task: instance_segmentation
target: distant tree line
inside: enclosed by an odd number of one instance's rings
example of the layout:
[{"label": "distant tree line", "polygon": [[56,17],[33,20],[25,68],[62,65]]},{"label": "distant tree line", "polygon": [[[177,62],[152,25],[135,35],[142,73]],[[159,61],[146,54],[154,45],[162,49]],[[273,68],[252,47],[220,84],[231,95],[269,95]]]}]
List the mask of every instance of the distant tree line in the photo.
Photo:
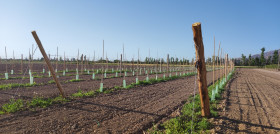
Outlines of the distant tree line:
[{"label": "distant tree line", "polygon": [[260,57],[253,58],[251,54],[250,53],[248,57],[247,57],[243,54],[241,55],[241,59],[235,59],[235,65],[240,66],[262,66],[274,64],[278,64],[279,57],[278,50],[275,50],[273,54],[273,56],[270,56],[267,58],[264,57],[265,48],[264,47],[259,50],[261,50],[261,54]]}]

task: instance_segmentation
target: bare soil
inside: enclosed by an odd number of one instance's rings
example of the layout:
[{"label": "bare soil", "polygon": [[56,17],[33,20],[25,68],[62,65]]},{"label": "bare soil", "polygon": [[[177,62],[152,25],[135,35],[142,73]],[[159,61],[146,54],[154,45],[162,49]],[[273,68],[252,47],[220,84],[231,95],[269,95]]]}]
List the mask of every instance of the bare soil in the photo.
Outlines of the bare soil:
[{"label": "bare soil", "polygon": [[234,77],[227,87],[224,96],[225,100],[223,102],[221,109],[222,109],[221,116],[216,119],[217,126],[215,128],[217,133],[266,133],[273,134],[280,133],[280,94],[280,73],[276,72],[258,69],[238,69]]},{"label": "bare soil", "polygon": [[[140,86],[127,90],[121,90],[106,94],[100,94],[94,97],[84,98],[74,100],[65,104],[57,104],[47,108],[34,111],[23,111],[12,114],[4,115],[0,116],[0,132],[3,133],[100,133],[104,134],[117,133],[143,133],[143,131],[149,128],[155,123],[166,117],[178,108],[182,106],[183,104],[193,92],[195,76],[191,76],[174,80],[151,85],[145,86]],[[208,84],[212,83],[212,72],[208,72],[207,75]],[[75,85],[66,85],[67,89]],[[217,79],[218,74],[215,78]]]}]

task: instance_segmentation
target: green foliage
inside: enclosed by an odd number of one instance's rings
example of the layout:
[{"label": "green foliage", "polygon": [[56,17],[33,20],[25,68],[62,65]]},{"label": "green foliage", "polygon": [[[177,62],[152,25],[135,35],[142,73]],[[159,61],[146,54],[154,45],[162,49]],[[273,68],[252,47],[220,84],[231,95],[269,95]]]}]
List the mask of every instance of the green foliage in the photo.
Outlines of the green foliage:
[{"label": "green foliage", "polygon": [[75,80],[77,79],[71,79],[73,80],[69,80],[69,82],[76,82],[85,81],[81,79]]},{"label": "green foliage", "polygon": [[73,97],[83,97],[84,96],[81,90],[80,90],[76,93],[72,94]]},{"label": "green foliage", "polygon": [[50,84],[55,83],[55,81],[53,80],[51,80],[46,83]]},{"label": "green foliage", "polygon": [[23,100],[19,99],[18,100],[12,99],[11,98],[10,102],[5,104],[1,107],[0,114],[9,113],[13,113],[22,109],[23,109],[24,105]]},{"label": "green foliage", "polygon": [[278,64],[279,58],[278,50],[275,50],[273,55],[272,64]]},{"label": "green foliage", "polygon": [[9,103],[3,104],[2,108],[1,106],[0,114],[10,113],[14,113],[14,112],[26,109],[30,109],[38,107],[44,108],[51,105],[52,104],[56,103],[60,103],[70,101],[60,96],[59,96],[55,98],[44,98],[36,97],[34,98],[30,101],[25,101],[25,102],[21,99],[16,99],[18,100],[12,99],[11,99]]},{"label": "green foliage", "polygon": [[265,67],[267,68],[274,69],[278,68],[278,64],[272,64],[270,65],[266,65]]},{"label": "green foliage", "polygon": [[0,85],[0,89],[5,90],[14,88],[19,87],[29,87],[39,85],[35,83],[33,84],[27,83],[23,84],[17,83],[11,83],[9,84],[4,84]]},{"label": "green foliage", "polygon": [[92,91],[84,92],[81,90],[80,90],[76,93],[72,94],[73,97],[80,97],[78,98],[85,97],[93,96],[98,92]]},{"label": "green foliage", "polygon": [[27,105],[28,107],[32,108],[36,107],[40,107],[44,108],[52,104],[52,99],[48,98],[49,99],[45,99],[38,97],[33,98],[29,103],[28,101]]}]

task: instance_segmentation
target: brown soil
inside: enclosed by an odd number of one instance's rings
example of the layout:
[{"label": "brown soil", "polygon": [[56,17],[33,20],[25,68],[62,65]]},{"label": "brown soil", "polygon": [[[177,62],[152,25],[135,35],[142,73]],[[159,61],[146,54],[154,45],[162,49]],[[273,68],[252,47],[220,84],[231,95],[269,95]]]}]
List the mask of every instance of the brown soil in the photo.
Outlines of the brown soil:
[{"label": "brown soil", "polygon": [[227,87],[224,95],[225,99],[222,107],[223,111],[219,114],[222,115],[216,119],[217,127],[215,128],[217,133],[267,133],[271,134],[280,133],[280,96],[280,77],[279,73],[275,72],[257,69],[238,69],[234,77]]},{"label": "brown soil", "polygon": [[[33,112],[31,111],[23,111],[12,114],[4,115],[0,116],[0,132],[3,133],[103,133],[141,133],[152,126],[152,124],[157,122],[166,117],[183,104],[192,93],[193,92],[195,76],[188,77],[179,79],[146,86],[141,86],[126,90],[117,91],[107,94],[100,94],[94,97],[78,99],[64,104],[54,105],[48,108],[37,110]],[[208,84],[212,83],[212,72],[208,72],[207,76]],[[67,87],[72,89],[74,85],[66,84]],[[114,81],[118,81],[117,77]],[[132,81],[136,81],[134,77]],[[83,86],[84,83],[78,85]],[[111,80],[107,82],[114,82]]]},{"label": "brown soil", "polygon": [[[35,97],[42,97],[46,98],[51,97],[55,97],[59,95],[59,92],[56,86],[56,84],[47,84],[46,82],[52,79],[50,78],[38,78],[34,80],[38,83],[44,83],[47,85],[28,87],[22,87],[14,88],[6,90],[0,90],[0,105],[9,102],[10,98],[29,100]],[[60,82],[61,83],[65,93],[68,96],[80,90],[86,91],[99,89],[101,80],[93,80],[91,79],[91,75],[83,75],[83,76],[79,78],[85,80],[83,81],[77,82],[73,82],[63,83],[67,80],[71,80],[70,79],[71,76],[67,77],[67,76],[59,78]],[[123,81],[123,77],[119,77],[117,78],[112,78],[104,79],[103,84],[104,84],[104,88],[112,88],[115,86],[122,86]],[[137,76],[130,76],[125,78],[126,80],[127,85],[132,84],[130,83],[135,83],[136,77]],[[141,75],[143,76],[139,76],[139,80],[144,80],[146,79],[146,75]],[[149,78],[155,78],[156,74],[153,75],[149,75]],[[163,76],[163,74],[158,74],[158,78],[164,77]],[[17,83],[21,83],[20,80],[16,80],[20,82],[15,82]],[[111,74],[106,76],[110,77],[108,76],[113,75],[115,74],[113,74]],[[175,75],[175,72],[173,72],[172,75]],[[128,75],[130,75],[129,72]]]}]

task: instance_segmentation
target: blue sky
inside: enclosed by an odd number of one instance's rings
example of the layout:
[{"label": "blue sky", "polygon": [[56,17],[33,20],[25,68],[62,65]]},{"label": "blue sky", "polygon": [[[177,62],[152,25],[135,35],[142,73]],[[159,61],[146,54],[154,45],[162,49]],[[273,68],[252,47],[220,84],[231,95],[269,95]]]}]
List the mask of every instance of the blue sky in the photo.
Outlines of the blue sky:
[{"label": "blue sky", "polygon": [[[102,43],[105,39],[105,51],[110,59],[116,58],[122,51],[122,46],[124,43],[126,59],[137,58],[137,50],[140,49],[140,53],[141,59],[149,55],[149,48],[151,57],[161,57],[165,58],[168,52],[171,56],[191,59],[195,56],[192,31],[191,26],[193,22],[201,22],[205,52],[205,56],[209,57],[213,55],[213,37],[216,36],[216,53],[218,50],[218,44],[220,40],[224,52],[228,53],[230,57],[239,57],[242,53],[246,55],[260,53],[261,46],[269,50],[280,49],[280,1],[248,0],[175,0],[82,0],[47,0],[43,1],[33,0],[5,0],[7,1],[0,0],[0,56],[4,58],[5,54],[4,47],[7,45],[8,57],[12,57],[13,49],[17,58],[22,54],[26,57],[29,50],[35,42],[31,34],[32,29],[36,31],[47,53],[55,56],[57,45],[61,56],[65,52],[68,57],[76,57],[78,49],[84,54],[92,58],[95,50],[96,57],[102,56]],[[41,57],[41,53],[37,50],[34,57]]]}]

